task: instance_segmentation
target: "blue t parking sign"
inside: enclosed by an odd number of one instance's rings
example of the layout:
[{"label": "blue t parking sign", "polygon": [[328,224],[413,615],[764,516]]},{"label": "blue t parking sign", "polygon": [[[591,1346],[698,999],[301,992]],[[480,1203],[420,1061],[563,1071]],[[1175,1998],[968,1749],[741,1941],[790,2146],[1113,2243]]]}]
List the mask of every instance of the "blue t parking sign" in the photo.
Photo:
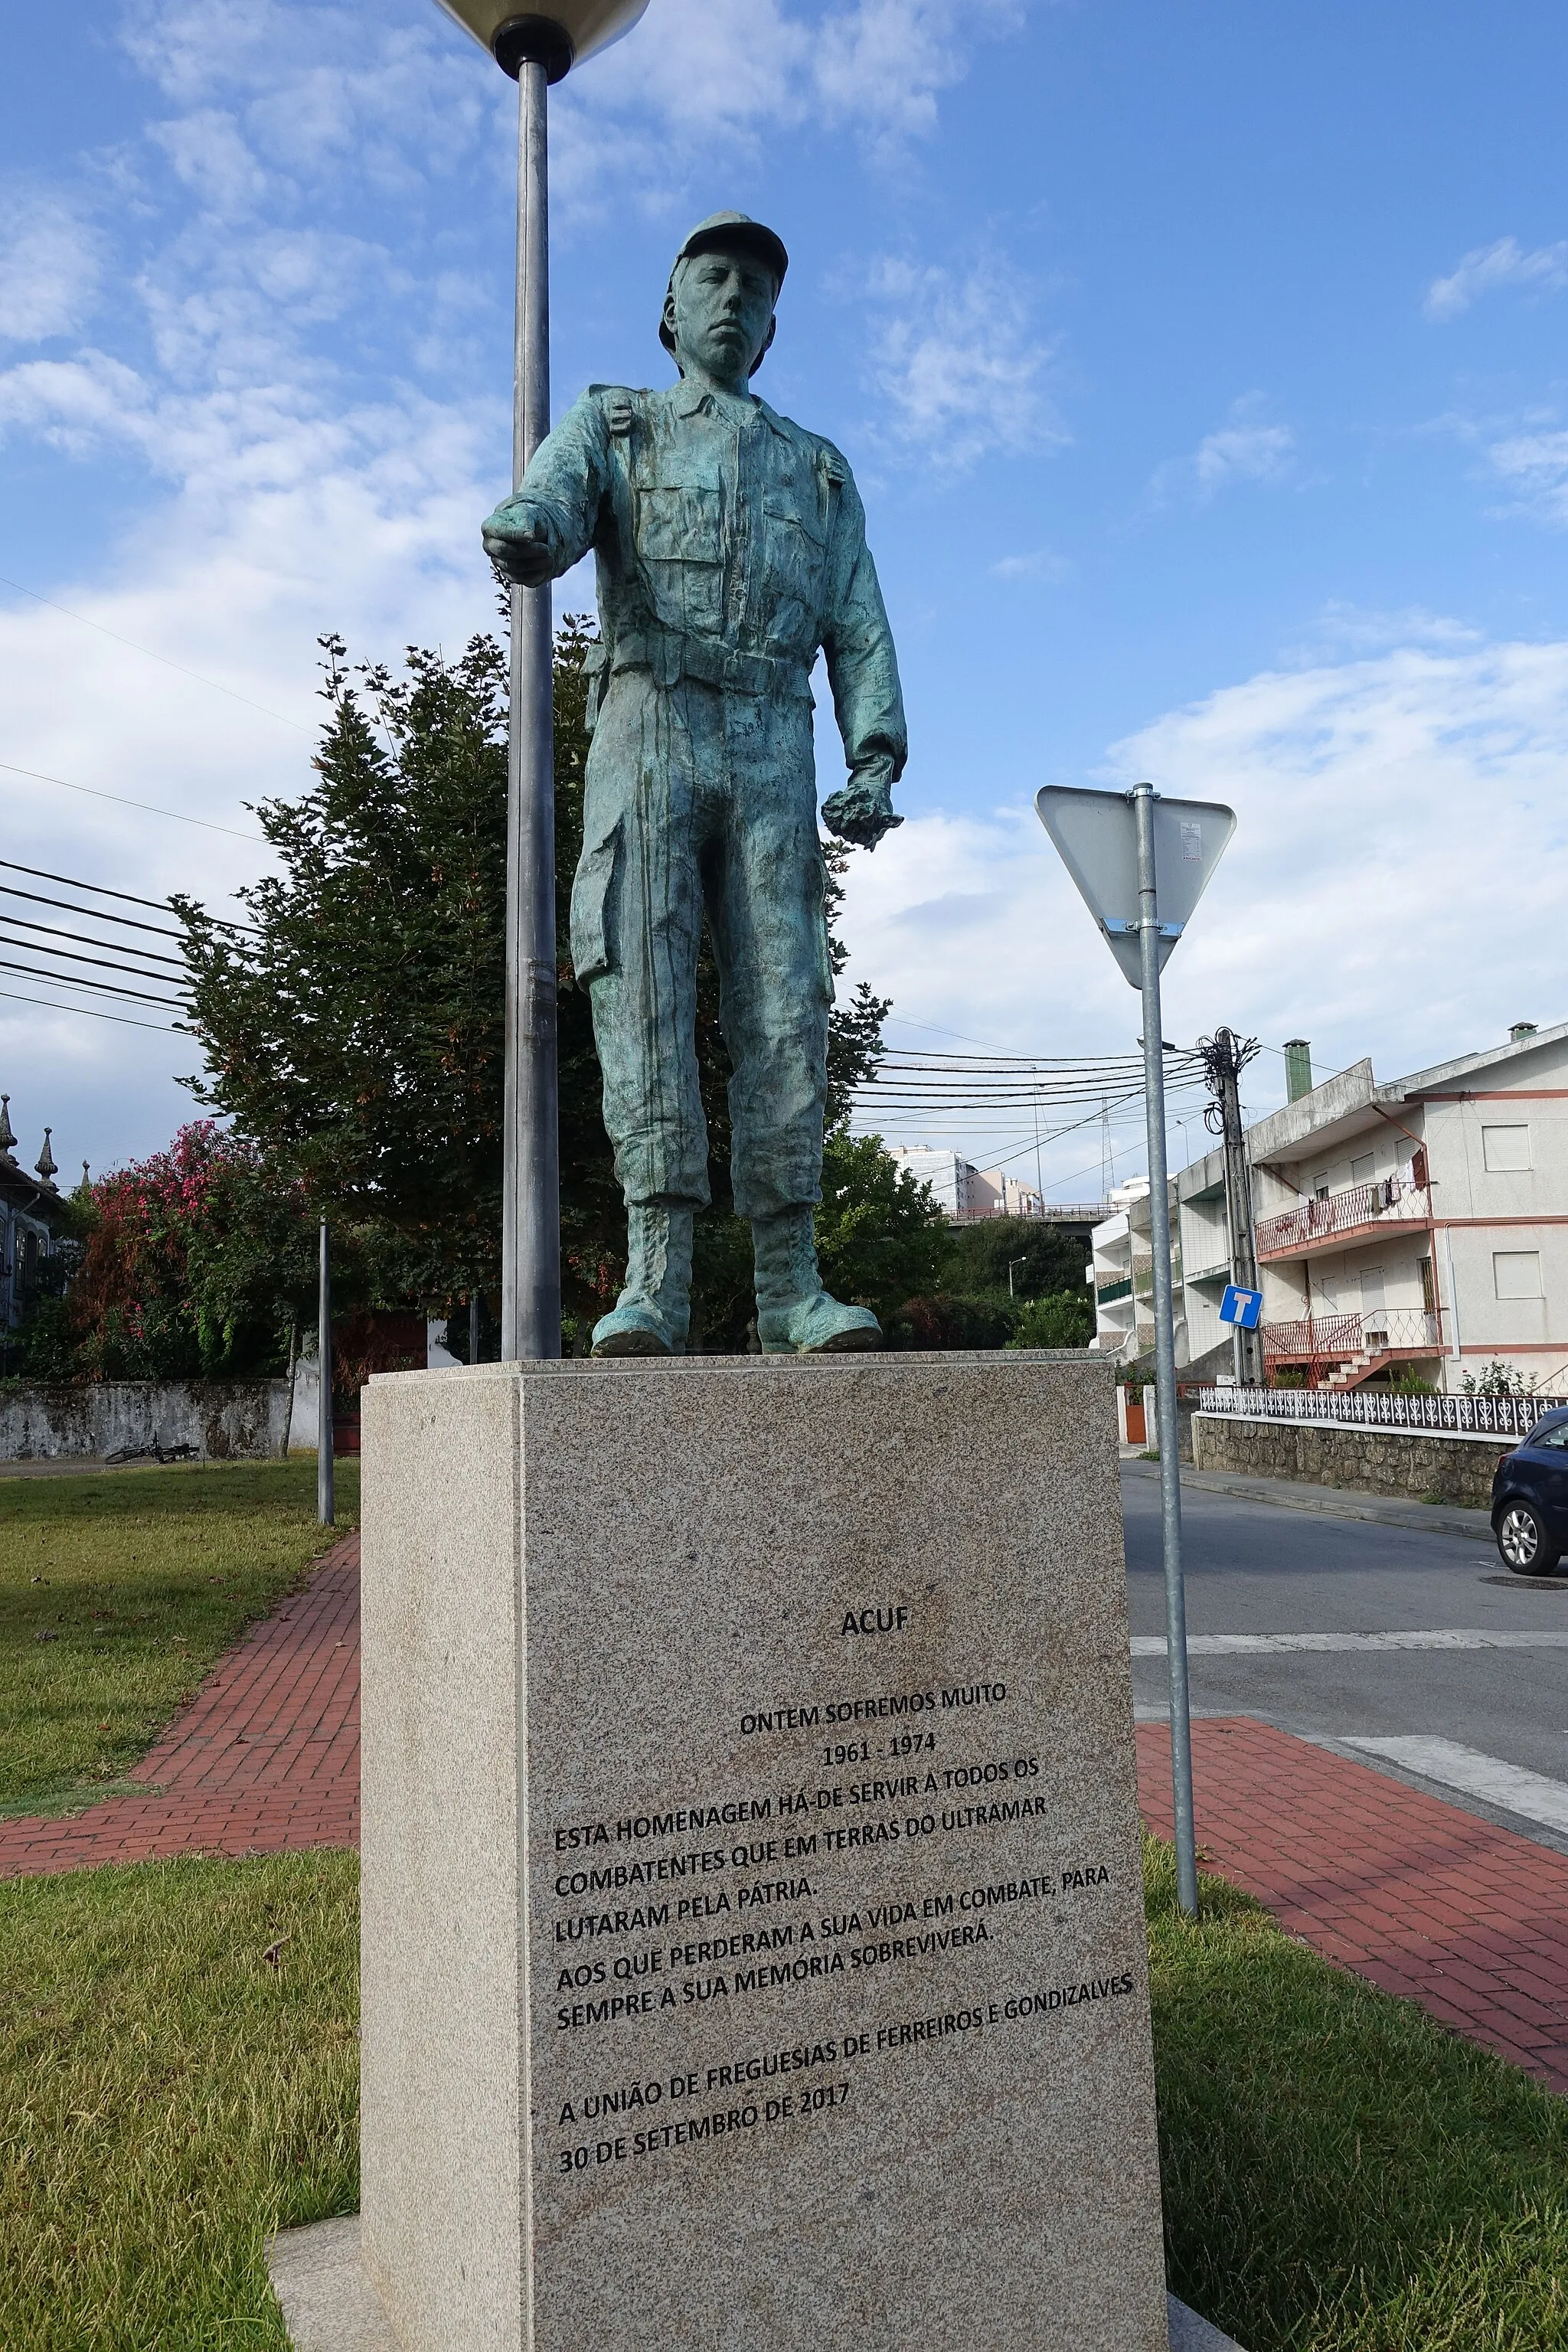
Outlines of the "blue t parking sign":
[{"label": "blue t parking sign", "polygon": [[1219,1308],[1220,1320],[1247,1330],[1258,1328],[1263,1300],[1261,1290],[1248,1289],[1226,1284]]}]

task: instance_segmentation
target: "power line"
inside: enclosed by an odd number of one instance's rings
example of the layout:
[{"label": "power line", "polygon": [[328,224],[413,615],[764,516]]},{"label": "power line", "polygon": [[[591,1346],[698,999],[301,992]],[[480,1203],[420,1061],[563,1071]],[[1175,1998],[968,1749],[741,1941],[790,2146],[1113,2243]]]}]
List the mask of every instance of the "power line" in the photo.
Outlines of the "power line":
[{"label": "power line", "polygon": [[265,844],[265,836],[231,828],[95,788],[82,786],[44,772],[31,771],[18,765],[0,761],[0,771],[47,782],[77,793],[223,834],[230,837]]},{"label": "power line", "polygon": [[[64,877],[46,869],[36,869],[14,861],[0,858],[0,866],[7,870],[21,871],[36,878],[46,878],[68,887],[139,905],[155,911],[168,913],[170,909],[166,900],[157,900],[93,884],[79,878]],[[111,918],[118,920],[128,920],[132,919]]]},{"label": "power line", "polygon": [[[138,957],[143,961],[170,966],[183,973],[186,969],[184,959],[168,957],[156,951],[141,949],[138,944],[112,940],[101,940],[91,934],[79,934],[28,919],[15,917],[0,908],[0,923],[44,934],[47,937],[77,940],[78,944],[118,949],[122,955]],[[66,952],[44,949],[42,952]],[[9,942],[17,945],[25,945],[32,942]]]},{"label": "power line", "polygon": [[[0,882],[0,896],[10,897],[88,917],[93,920],[117,924],[175,940],[183,940],[185,935],[164,927],[149,925],[136,918],[127,918],[109,910],[79,907],[72,902],[60,900],[47,894],[36,893]],[[15,920],[24,920],[27,919],[8,918]]]},{"label": "power line", "polygon": [[102,625],[63,606],[20,583],[0,575],[0,584],[7,587],[172,669],[300,731],[311,732],[303,723],[274,711],[229,688],[126,637]]},{"label": "power line", "polygon": [[131,1025],[159,1034],[184,1034],[178,1024],[156,1024],[136,1020],[132,1016],[115,1015],[95,1007],[57,1003],[52,1000],[42,1000],[6,990],[0,990],[0,999],[22,1003],[44,1008],[68,1012],[111,1022],[121,1025]]},{"label": "power line", "polygon": [[28,966],[0,960],[0,970],[35,979],[43,978],[50,984],[64,984],[154,1004],[166,1009],[181,1011],[185,1009],[181,1000],[149,995],[142,992],[54,972],[40,974]]}]

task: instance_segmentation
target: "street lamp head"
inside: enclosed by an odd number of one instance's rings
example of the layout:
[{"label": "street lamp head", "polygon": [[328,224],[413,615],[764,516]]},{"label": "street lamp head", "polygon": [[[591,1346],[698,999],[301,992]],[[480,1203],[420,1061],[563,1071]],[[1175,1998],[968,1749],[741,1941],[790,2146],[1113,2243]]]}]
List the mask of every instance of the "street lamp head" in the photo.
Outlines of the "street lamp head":
[{"label": "street lamp head", "polygon": [[514,0],[437,0],[437,5],[487,49],[514,79],[525,61],[542,64],[552,83],[561,80],[574,64],[579,64],[630,30],[646,10],[647,0],[549,0],[546,8],[536,12],[520,11]]}]

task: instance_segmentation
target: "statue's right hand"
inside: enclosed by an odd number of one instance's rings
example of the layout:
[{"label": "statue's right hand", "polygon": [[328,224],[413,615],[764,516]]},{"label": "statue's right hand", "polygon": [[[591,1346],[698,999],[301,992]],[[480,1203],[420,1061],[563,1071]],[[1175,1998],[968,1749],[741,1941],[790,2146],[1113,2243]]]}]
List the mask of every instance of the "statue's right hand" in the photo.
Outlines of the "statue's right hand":
[{"label": "statue's right hand", "polygon": [[482,525],[482,540],[487,554],[510,578],[529,588],[542,585],[554,575],[555,566],[549,531],[544,520],[531,504],[516,499],[502,503]]}]

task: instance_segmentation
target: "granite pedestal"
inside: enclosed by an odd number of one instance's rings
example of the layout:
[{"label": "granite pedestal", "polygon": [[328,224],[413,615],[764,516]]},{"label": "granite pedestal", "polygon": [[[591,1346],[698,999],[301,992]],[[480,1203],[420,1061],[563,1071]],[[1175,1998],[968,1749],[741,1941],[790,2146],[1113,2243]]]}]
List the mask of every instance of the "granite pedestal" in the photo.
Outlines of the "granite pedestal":
[{"label": "granite pedestal", "polygon": [[[283,2231],[266,2249],[269,2272],[293,2352],[398,2352],[398,2347],[361,2262],[361,2228],[357,2214]],[[1240,2347],[1176,2298],[1167,2296],[1170,2352],[1240,2352]]]},{"label": "granite pedestal", "polygon": [[499,1366],[375,1379],[363,1408],[363,2264],[399,2352],[1163,2352],[1167,2340],[1115,1435],[1108,1368],[1084,1358],[1005,1354]]}]

